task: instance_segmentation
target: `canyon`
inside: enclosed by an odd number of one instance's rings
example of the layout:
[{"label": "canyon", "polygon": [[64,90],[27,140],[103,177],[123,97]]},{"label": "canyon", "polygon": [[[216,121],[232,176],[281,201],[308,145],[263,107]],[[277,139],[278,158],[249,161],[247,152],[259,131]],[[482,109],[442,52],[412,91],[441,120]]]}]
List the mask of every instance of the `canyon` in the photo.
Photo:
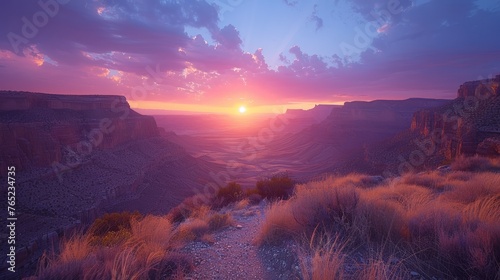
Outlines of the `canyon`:
[{"label": "canyon", "polygon": [[[164,132],[157,126],[154,117],[140,115],[131,109],[125,98],[120,96],[77,96],[5,91],[0,93],[2,100],[0,107],[0,152],[1,180],[6,182],[7,166],[14,166],[16,170],[16,215],[18,219],[16,240],[17,256],[17,267],[30,266],[46,250],[58,245],[61,238],[83,228],[105,212],[126,211],[138,211],[143,213],[162,214],[203,188],[204,184],[212,180],[209,174],[220,169],[217,165],[191,156],[182,147],[167,140],[160,135]],[[7,197],[6,189],[2,189],[2,196]],[[6,211],[2,211],[2,218],[6,220]]]},{"label": "canyon", "polygon": [[[23,92],[2,91],[0,109],[0,179],[5,182],[7,166],[16,166],[16,183],[19,191],[16,198],[16,211],[20,222],[17,228],[18,255],[19,266],[31,267],[43,251],[59,244],[60,239],[75,231],[80,230],[105,212],[134,211],[162,215],[195,193],[209,196],[229,181],[237,181],[244,188],[254,187],[257,180],[278,172],[288,172],[297,182],[305,182],[331,173],[340,174],[359,172],[386,177],[400,176],[404,172],[434,169],[464,155],[500,156],[500,75],[490,79],[465,83],[459,87],[455,100],[423,99],[361,101],[347,102],[342,106],[332,105],[317,105],[309,110],[288,110],[282,113],[251,117],[214,115],[172,116],[146,116],[133,111],[124,97],[96,95],[59,95]],[[7,219],[3,211],[0,218]]]},{"label": "canyon", "polygon": [[475,81],[467,82],[459,86],[456,98],[446,103],[436,107],[423,109],[413,113],[405,129],[385,140],[373,143],[354,153],[342,164],[344,168],[352,168],[373,174],[385,174],[385,176],[398,176],[403,173],[427,170],[448,164],[458,157],[478,155],[489,157],[496,157],[500,155],[500,85],[500,74],[492,78]]}]

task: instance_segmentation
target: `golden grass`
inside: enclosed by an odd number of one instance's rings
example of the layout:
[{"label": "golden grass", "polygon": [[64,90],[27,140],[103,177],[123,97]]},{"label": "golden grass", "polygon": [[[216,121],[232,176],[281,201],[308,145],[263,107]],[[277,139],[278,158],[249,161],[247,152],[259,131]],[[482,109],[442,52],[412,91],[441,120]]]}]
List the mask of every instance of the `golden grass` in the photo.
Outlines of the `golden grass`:
[{"label": "golden grass", "polygon": [[173,239],[177,242],[195,241],[196,240],[206,241],[210,242],[213,238],[205,238],[211,233],[236,224],[230,213],[224,213],[224,214],[211,210],[207,207],[200,207],[198,210],[193,212],[189,218],[179,225],[174,231]]},{"label": "golden grass", "polygon": [[234,204],[234,209],[237,210],[241,210],[245,208],[247,208],[250,203],[250,201],[247,197],[246,199],[243,199],[239,201]]},{"label": "golden grass", "polygon": [[358,279],[375,280],[381,279],[394,280],[402,280],[411,278],[409,277],[404,277],[401,271],[400,264],[393,265],[379,257],[378,257],[368,259],[368,264],[361,265],[361,268],[354,278]]},{"label": "golden grass", "polygon": [[[40,264],[36,275],[41,279],[156,279],[150,275],[159,275],[155,272],[165,270],[164,264],[175,252],[176,244],[173,239],[175,229],[167,217],[147,216],[141,219],[131,219],[130,224],[130,237],[124,242],[115,244],[111,247],[92,244],[92,232],[82,235],[76,235],[62,244],[60,255],[45,255]],[[161,274],[174,276],[174,271]]]},{"label": "golden grass", "polygon": [[260,245],[265,244],[279,244],[288,238],[296,236],[300,233],[301,225],[296,220],[292,211],[290,203],[283,201],[278,201],[269,206],[266,212],[266,218],[261,227],[259,234],[256,236],[255,243]]},{"label": "golden grass", "polygon": [[303,280],[310,280],[344,279],[344,266],[345,254],[343,251],[346,244],[340,240],[338,235],[333,238],[329,235],[323,235],[316,239],[316,234],[313,234],[310,241],[308,250],[303,250],[300,254],[300,264]]},{"label": "golden grass", "polygon": [[[302,235],[310,236],[317,231],[346,237],[345,244],[352,246],[363,244],[376,248],[388,247],[400,249],[399,255],[409,256],[421,263],[420,267],[425,267],[446,277],[468,277],[491,278],[500,277],[498,267],[500,260],[500,173],[491,172],[497,167],[500,160],[474,158],[453,166],[460,171],[447,172],[430,172],[419,174],[407,174],[399,178],[375,182],[370,176],[355,174],[337,178],[331,177],[297,186],[294,195],[288,200],[275,203],[266,212],[266,219],[262,225],[257,240],[258,245],[276,244],[285,239],[300,239]],[[400,275],[389,269],[383,259],[380,259],[363,268],[359,279],[398,279]],[[325,259],[315,261],[328,263],[330,252],[318,252]],[[307,274],[308,279],[326,279],[324,278],[312,278],[311,274]],[[464,166],[473,168],[472,172],[468,172]]]}]

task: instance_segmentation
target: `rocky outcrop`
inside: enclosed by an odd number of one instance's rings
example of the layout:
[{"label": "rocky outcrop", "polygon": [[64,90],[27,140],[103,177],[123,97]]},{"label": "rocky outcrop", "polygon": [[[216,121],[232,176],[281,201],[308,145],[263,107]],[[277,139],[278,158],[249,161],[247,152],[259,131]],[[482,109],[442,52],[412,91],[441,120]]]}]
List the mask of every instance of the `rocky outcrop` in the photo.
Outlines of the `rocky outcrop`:
[{"label": "rocky outcrop", "polygon": [[57,95],[37,93],[17,92],[8,92],[2,91],[0,95],[0,140],[2,147],[0,151],[0,170],[5,170],[7,165],[13,165],[20,170],[24,170],[35,167],[47,167],[55,163],[69,163],[71,155],[81,158],[89,154],[94,150],[113,148],[121,144],[140,139],[144,139],[158,135],[158,130],[154,118],[141,115],[132,110],[124,97],[118,96],[105,96]]},{"label": "rocky outcrop", "polygon": [[20,111],[39,108],[44,108],[58,110],[66,109],[69,110],[83,111],[88,110],[107,110],[124,102],[124,97],[108,95],[62,95],[26,92],[6,91],[1,91],[2,103],[0,103],[0,111]]},{"label": "rocky outcrop", "polygon": [[473,81],[466,82],[459,87],[458,92],[458,98],[475,97],[494,95],[499,96],[500,94],[500,74],[495,77],[490,79],[488,79]]},{"label": "rocky outcrop", "polygon": [[309,119],[315,122],[319,122],[322,121],[331,114],[332,110],[336,108],[342,107],[338,105],[318,104],[312,108],[308,110],[300,109],[287,109],[284,116],[290,119]]},{"label": "rocky outcrop", "polygon": [[448,161],[460,155],[472,155],[476,154],[497,156],[496,149],[496,140],[500,135],[500,74],[494,78],[477,81],[467,82],[461,85],[458,90],[457,98],[450,104],[437,109],[419,111],[414,114],[411,124],[411,131],[419,134],[431,140],[437,148],[437,152],[442,154]]}]

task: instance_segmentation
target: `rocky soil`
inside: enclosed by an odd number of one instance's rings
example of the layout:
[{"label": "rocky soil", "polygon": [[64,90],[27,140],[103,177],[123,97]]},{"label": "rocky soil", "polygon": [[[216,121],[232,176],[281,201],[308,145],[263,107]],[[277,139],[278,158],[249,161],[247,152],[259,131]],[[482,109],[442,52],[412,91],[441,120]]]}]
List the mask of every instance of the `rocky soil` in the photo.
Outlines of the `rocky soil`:
[{"label": "rocky soil", "polygon": [[257,234],[261,224],[264,220],[265,203],[232,212],[235,222],[235,226],[221,231],[215,234],[213,244],[197,241],[187,244],[182,250],[193,257],[195,268],[191,274],[187,275],[186,279],[215,279],[219,280],[226,279],[300,279],[300,270],[298,261],[296,257],[297,245],[290,243],[280,246],[269,246],[259,247],[254,244],[254,240]]}]

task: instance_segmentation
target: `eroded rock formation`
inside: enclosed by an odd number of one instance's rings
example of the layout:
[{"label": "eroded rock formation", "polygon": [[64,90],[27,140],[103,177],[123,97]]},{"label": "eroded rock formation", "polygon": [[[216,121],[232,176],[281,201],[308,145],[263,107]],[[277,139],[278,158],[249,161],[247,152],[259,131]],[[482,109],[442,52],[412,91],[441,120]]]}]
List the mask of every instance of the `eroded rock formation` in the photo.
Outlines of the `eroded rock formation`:
[{"label": "eroded rock formation", "polygon": [[56,163],[68,164],[72,160],[79,160],[94,150],[112,148],[118,145],[135,140],[144,139],[159,135],[154,118],[141,115],[132,110],[124,97],[118,96],[94,96],[60,95],[20,92],[5,92],[0,92],[0,142],[2,146],[0,153],[0,170],[4,170],[7,165],[14,165],[19,170],[25,170],[34,167],[46,167]]},{"label": "eroded rock formation", "polygon": [[489,156],[499,155],[496,151],[496,144],[500,135],[500,74],[494,78],[463,83],[458,89],[457,98],[450,104],[437,109],[419,111],[414,114],[411,125],[411,131],[419,134],[432,140],[442,154],[449,160],[460,155],[470,155],[479,154]]}]

